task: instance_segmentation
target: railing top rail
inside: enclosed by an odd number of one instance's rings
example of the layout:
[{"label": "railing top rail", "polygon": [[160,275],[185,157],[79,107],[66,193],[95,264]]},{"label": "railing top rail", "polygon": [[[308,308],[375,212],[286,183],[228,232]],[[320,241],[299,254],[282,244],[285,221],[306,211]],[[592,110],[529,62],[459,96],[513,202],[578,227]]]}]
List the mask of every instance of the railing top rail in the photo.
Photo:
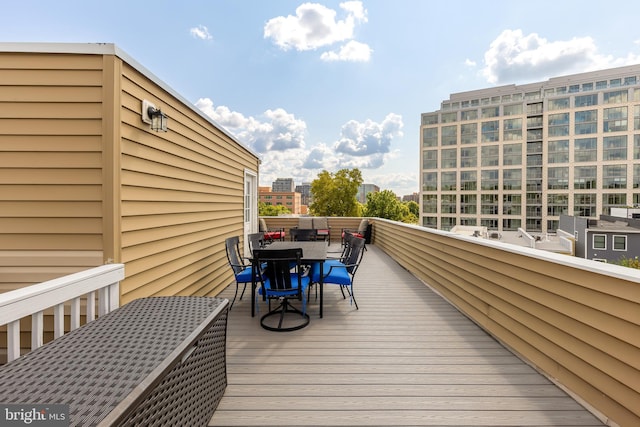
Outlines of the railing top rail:
[{"label": "railing top rail", "polygon": [[23,288],[0,294],[0,326],[13,321],[85,294],[103,288],[108,285],[124,280],[124,264],[107,264]]},{"label": "railing top rail", "polygon": [[498,241],[473,237],[442,230],[438,230],[412,224],[408,224],[379,218],[375,218],[375,222],[385,222],[417,230],[421,232],[445,236],[449,238],[462,240],[471,242],[475,244],[498,249],[513,253],[579,269],[595,273],[614,277],[633,282],[640,283],[640,270],[618,265],[600,262],[552,252],[512,244]]}]

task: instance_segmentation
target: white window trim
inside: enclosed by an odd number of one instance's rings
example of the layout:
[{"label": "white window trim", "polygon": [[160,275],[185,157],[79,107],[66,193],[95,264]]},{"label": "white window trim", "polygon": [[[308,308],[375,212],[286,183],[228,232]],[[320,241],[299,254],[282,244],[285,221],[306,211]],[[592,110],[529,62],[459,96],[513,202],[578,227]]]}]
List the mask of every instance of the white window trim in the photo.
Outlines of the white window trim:
[{"label": "white window trim", "polygon": [[[607,250],[607,235],[605,234],[593,234],[592,237],[592,249],[597,250]],[[600,248],[601,247],[595,247],[595,237],[598,236],[602,236],[605,238],[604,243],[604,247]]]},{"label": "white window trim", "polygon": [[[615,251],[621,251],[626,252],[627,250],[627,236],[625,235],[613,235],[612,246],[612,250]],[[621,237],[624,239],[624,249],[616,249],[615,246],[615,239]]]}]

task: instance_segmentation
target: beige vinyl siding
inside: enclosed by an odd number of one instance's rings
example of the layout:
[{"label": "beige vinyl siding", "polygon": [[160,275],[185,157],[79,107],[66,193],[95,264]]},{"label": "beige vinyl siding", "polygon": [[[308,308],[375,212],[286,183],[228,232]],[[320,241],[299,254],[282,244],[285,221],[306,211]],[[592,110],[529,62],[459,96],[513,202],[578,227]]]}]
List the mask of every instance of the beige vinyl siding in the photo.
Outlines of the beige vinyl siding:
[{"label": "beige vinyl siding", "polygon": [[[101,152],[102,116],[102,58],[95,55],[76,55],[13,53],[0,53],[0,278],[2,289],[8,290],[87,268],[87,258],[92,266],[102,264],[102,156]],[[22,275],[16,274],[16,267],[10,260],[18,250],[28,262],[21,262]],[[86,250],[89,256],[77,255]]]},{"label": "beige vinyl siding", "polygon": [[[232,235],[241,235],[243,231],[244,183],[244,169],[257,171],[257,158],[191,109],[157,87],[136,70],[124,64],[121,96],[122,146],[121,168],[122,260],[126,265],[127,277],[122,284],[122,303],[147,295],[215,295],[232,281],[224,253],[224,239]],[[151,101],[169,117],[169,132],[157,133],[141,122],[140,112],[143,99]]]},{"label": "beige vinyl siding", "polygon": [[632,280],[598,271],[600,264],[561,255],[517,248],[510,245],[458,237],[451,234],[407,226],[385,220],[375,220],[374,241],[402,265],[434,288],[480,325],[589,404],[621,425],[637,425],[640,420],[640,316],[640,280],[634,270],[616,266],[602,266],[624,272]]}]

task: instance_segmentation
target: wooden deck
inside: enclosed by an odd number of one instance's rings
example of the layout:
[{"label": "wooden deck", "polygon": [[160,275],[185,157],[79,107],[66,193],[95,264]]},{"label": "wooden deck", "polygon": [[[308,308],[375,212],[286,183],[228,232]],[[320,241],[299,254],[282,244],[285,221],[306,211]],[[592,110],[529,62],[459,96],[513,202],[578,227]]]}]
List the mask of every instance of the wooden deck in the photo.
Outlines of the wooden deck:
[{"label": "wooden deck", "polygon": [[[250,290],[241,301],[237,300],[229,317],[227,343],[228,388],[209,425],[214,426],[539,426],[603,426],[600,421],[559,388],[514,355],[372,244],[366,253],[355,283],[359,311],[349,304],[333,285],[325,289],[324,319],[318,318],[318,307],[312,296],[310,325],[302,330],[286,333],[269,332],[260,328],[259,317],[250,318]],[[223,293],[222,297],[233,298],[234,284]]]}]

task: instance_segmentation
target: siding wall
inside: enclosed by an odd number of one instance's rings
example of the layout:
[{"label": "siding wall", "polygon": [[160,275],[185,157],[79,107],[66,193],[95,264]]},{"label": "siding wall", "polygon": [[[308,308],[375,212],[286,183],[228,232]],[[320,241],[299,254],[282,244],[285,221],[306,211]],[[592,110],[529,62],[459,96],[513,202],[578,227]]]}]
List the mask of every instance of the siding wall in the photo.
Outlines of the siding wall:
[{"label": "siding wall", "polygon": [[376,219],[373,234],[374,242],[403,266],[440,293],[476,322],[529,361],[615,423],[624,426],[640,425],[640,271],[496,242],[481,241],[444,232],[409,226],[386,220]]},{"label": "siding wall", "polygon": [[[227,236],[243,234],[244,172],[248,170],[258,174],[258,157],[205,118],[189,103],[112,45],[61,45],[43,46],[49,53],[43,53],[38,45],[25,44],[25,51],[12,45],[0,54],[0,292],[29,285],[107,262],[124,262],[127,276],[121,284],[121,304],[149,295],[214,295],[233,281],[225,256],[224,241]],[[149,100],[169,116],[169,132],[156,133],[140,120],[143,99]]]},{"label": "siding wall", "polygon": [[94,55],[43,54],[0,52],[0,291],[6,291],[102,264],[102,146],[103,58]]},{"label": "siding wall", "polygon": [[[233,281],[226,259],[224,241],[229,236],[243,234],[244,170],[248,169],[257,173],[259,160],[252,154],[206,120],[128,65],[123,64],[121,97],[122,142],[121,149],[121,252],[120,261],[126,264],[127,277],[122,285],[122,303],[147,295],[215,295]],[[169,131],[157,133],[141,122],[141,104],[143,99],[149,100],[167,114]]]}]

